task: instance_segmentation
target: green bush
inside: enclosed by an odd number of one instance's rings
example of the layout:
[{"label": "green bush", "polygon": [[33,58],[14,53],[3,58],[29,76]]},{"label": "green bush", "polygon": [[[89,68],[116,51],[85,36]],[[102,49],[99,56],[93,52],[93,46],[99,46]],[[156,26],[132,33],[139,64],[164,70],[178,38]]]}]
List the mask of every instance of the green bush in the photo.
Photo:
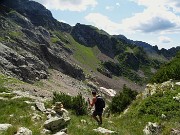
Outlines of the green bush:
[{"label": "green bush", "polygon": [[72,109],[75,110],[76,115],[82,115],[87,114],[87,109],[88,105],[84,98],[83,98],[81,93],[80,93],[75,97],[73,97],[73,105]]},{"label": "green bush", "polygon": [[135,98],[137,94],[137,92],[135,91],[133,91],[129,88],[125,86],[127,85],[124,85],[123,88],[123,92],[121,92],[117,95],[114,97],[113,98],[111,103],[110,104],[110,109],[112,113],[119,113],[123,111],[123,110],[127,108],[127,106],[131,104],[131,103]]},{"label": "green bush", "polygon": [[180,67],[180,51],[173,60],[161,67],[157,72],[152,78],[150,81],[152,83],[161,83],[165,81],[168,81],[170,79],[176,80],[180,80],[180,69],[179,71]]},{"label": "green bush", "polygon": [[160,92],[153,95],[144,100],[141,104],[138,110],[140,116],[141,115],[153,115],[157,117],[161,117],[162,114],[166,115],[168,119],[170,119],[174,117],[179,117],[180,111],[180,106],[179,102],[173,99],[173,97],[177,95],[179,93],[180,89],[180,88],[176,88],[176,90],[170,91],[171,90],[164,92]]},{"label": "green bush", "polygon": [[53,95],[54,95],[53,98],[53,103],[58,102],[62,102],[63,106],[67,109],[71,109],[71,110],[75,111],[76,115],[82,115],[87,114],[87,107],[88,105],[84,98],[83,98],[81,93],[80,93],[76,96],[75,97],[71,97],[71,96],[64,93],[58,93],[54,92]]},{"label": "green bush", "polygon": [[61,93],[54,92],[53,95],[53,103],[58,102],[62,102],[63,106],[68,109],[71,109],[73,105],[72,97],[71,96],[61,92]]}]

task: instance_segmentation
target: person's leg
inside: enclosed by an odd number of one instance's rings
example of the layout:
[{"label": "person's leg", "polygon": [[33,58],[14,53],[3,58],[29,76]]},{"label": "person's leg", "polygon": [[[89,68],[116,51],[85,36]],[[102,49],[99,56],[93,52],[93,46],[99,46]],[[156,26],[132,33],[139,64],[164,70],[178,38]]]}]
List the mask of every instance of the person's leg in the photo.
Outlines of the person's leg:
[{"label": "person's leg", "polygon": [[102,124],[102,115],[99,115],[99,121],[100,119],[99,124]]},{"label": "person's leg", "polygon": [[99,124],[99,121],[97,117],[97,112],[95,110],[92,115],[92,116]]}]

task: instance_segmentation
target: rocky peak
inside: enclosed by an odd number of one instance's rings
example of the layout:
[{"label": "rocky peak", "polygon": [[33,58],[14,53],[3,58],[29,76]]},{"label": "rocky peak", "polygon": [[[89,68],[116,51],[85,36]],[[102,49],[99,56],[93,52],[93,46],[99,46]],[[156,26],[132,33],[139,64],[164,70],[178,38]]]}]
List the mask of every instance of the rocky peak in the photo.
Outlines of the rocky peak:
[{"label": "rocky peak", "polygon": [[91,47],[97,46],[101,52],[102,52],[107,55],[107,56],[112,57],[114,56],[113,51],[113,43],[109,34],[106,33],[106,32],[95,27],[90,25],[86,25],[78,23],[79,24],[76,24],[73,28],[71,32],[71,34],[77,42],[78,42],[86,46]]},{"label": "rocky peak", "polygon": [[1,4],[10,8],[11,8],[15,10],[24,16],[31,20],[32,23],[36,26],[42,26],[49,29],[54,30],[59,30],[67,32],[70,32],[71,28],[71,26],[65,23],[58,22],[56,19],[54,19],[50,11],[47,9],[42,5],[34,1],[26,0],[2,0],[0,3]]}]

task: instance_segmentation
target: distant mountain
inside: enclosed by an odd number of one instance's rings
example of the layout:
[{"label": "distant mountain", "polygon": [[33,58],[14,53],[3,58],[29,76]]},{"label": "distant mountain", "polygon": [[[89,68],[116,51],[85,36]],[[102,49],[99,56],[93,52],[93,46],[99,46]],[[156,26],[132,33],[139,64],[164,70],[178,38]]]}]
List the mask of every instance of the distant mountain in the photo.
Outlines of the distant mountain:
[{"label": "distant mountain", "polygon": [[114,35],[115,38],[128,43],[131,44],[133,44],[144,48],[145,51],[151,55],[154,54],[163,55],[166,59],[170,59],[175,56],[178,51],[180,50],[180,46],[171,48],[170,49],[166,49],[162,48],[160,51],[157,46],[153,46],[145,42],[141,41],[134,41],[125,37],[124,35]]},{"label": "distant mountain", "polygon": [[176,80],[180,80],[180,69],[179,71],[180,67],[180,50],[173,59],[169,62],[162,66],[161,67],[157,72],[158,73],[155,73],[151,79],[151,82],[154,83],[161,83],[165,81],[167,81],[171,79]]}]

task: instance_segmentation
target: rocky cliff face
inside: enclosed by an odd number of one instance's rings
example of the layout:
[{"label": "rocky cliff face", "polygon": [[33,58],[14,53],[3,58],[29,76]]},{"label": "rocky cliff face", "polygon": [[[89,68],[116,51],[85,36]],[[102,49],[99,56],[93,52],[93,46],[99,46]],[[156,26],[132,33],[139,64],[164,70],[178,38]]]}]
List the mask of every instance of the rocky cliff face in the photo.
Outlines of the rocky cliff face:
[{"label": "rocky cliff face", "polygon": [[48,29],[54,30],[58,30],[68,32],[70,32],[71,28],[71,26],[67,24],[60,22],[59,22],[55,19],[53,17],[50,11],[48,10],[42,5],[34,1],[26,0],[2,0],[0,3],[3,5],[13,9],[20,13],[22,15],[30,19],[32,24],[34,24],[36,26],[42,26]]},{"label": "rocky cliff face", "polygon": [[[53,44],[51,41],[52,33],[45,29],[41,19],[37,19],[38,15],[30,15],[36,10],[40,10],[39,14],[42,15],[42,19],[48,18],[47,21],[52,19],[52,14],[41,5],[31,1],[26,0],[26,1],[17,0],[12,2],[9,1],[4,1],[3,5],[1,2],[0,15],[0,60],[0,67],[1,71],[7,74],[18,77],[20,79],[27,82],[32,82],[36,80],[43,79],[48,77],[48,68],[53,68],[63,72],[75,78],[82,80],[85,78],[82,69],[73,64],[62,57],[70,55],[65,51],[61,45]],[[57,21],[54,19],[51,26],[50,28],[57,28],[52,24]],[[56,29],[61,29],[63,32],[63,26]],[[10,5],[3,6],[10,2]],[[13,8],[18,9],[15,11]],[[60,23],[58,22],[59,27]],[[20,13],[16,12],[19,11]],[[37,22],[34,21],[37,20]]]}]

